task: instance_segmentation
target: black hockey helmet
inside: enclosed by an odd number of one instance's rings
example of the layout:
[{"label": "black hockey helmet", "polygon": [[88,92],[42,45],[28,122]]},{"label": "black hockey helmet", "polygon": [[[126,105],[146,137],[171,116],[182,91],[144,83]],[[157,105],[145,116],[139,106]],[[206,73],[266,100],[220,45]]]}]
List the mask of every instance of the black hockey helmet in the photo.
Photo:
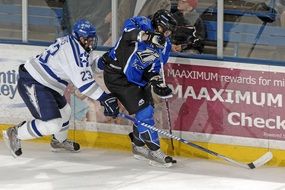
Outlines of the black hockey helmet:
[{"label": "black hockey helmet", "polygon": [[160,10],[159,10],[152,16],[151,20],[154,27],[156,29],[159,27],[157,26],[163,27],[161,28],[165,31],[169,30],[169,31],[173,32],[175,31],[177,26],[177,22],[176,20],[168,10],[162,9]]}]

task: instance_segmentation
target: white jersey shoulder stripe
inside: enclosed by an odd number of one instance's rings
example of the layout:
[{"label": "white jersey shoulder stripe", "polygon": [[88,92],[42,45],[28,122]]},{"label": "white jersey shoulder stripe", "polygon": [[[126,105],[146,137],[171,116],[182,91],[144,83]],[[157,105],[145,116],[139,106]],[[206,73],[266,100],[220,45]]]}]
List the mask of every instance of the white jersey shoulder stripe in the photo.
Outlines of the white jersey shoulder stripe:
[{"label": "white jersey shoulder stripe", "polygon": [[74,58],[76,62],[77,66],[82,67],[83,67],[83,65],[80,61],[79,56],[80,58],[80,49],[77,43],[73,37],[71,36],[69,36],[69,39],[73,54]]}]

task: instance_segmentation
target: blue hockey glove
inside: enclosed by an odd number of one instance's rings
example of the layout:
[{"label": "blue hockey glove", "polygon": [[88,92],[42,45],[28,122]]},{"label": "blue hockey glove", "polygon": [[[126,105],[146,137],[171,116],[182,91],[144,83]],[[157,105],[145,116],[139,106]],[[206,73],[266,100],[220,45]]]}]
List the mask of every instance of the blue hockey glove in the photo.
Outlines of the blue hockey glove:
[{"label": "blue hockey glove", "polygon": [[164,99],[169,98],[170,98],[174,95],[172,95],[172,91],[165,83],[164,85],[162,78],[160,76],[156,76],[152,78],[149,82],[150,84],[153,88],[154,93],[158,95],[159,97]]},{"label": "blue hockey glove", "polygon": [[105,61],[103,57],[101,57],[98,59],[98,63],[97,66],[100,70],[104,70],[105,65]]},{"label": "blue hockey glove", "polygon": [[108,62],[107,60],[109,60],[109,57],[108,52],[104,53],[98,60],[98,68],[102,70],[104,70],[105,66]]},{"label": "blue hockey glove", "polygon": [[98,102],[99,100],[102,107],[103,105],[104,109],[104,114],[105,116],[109,116],[114,118],[117,117],[117,116],[119,112],[118,102],[116,97],[112,96],[112,94],[106,94],[105,92],[99,97]]}]

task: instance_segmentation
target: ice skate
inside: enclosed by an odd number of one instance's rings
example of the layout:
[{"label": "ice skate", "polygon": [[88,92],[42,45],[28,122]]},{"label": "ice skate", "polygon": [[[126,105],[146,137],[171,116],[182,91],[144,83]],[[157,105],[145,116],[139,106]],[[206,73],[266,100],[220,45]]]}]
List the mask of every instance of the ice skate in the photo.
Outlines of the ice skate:
[{"label": "ice skate", "polygon": [[24,122],[23,122],[18,125],[13,127],[8,128],[8,129],[3,131],[3,138],[5,142],[5,143],[10,150],[11,153],[14,158],[15,158],[21,155],[22,153],[21,144],[21,140],[17,138],[18,132],[18,127],[24,124]]},{"label": "ice skate", "polygon": [[161,167],[167,167],[167,168],[172,166],[174,162],[175,163],[176,163],[176,159],[175,161],[172,157],[166,155],[159,149],[155,151],[149,151],[149,164],[154,166]]},{"label": "ice skate", "polygon": [[80,145],[78,143],[67,139],[62,142],[59,142],[57,139],[53,138],[52,138],[50,145],[51,145],[51,149],[53,152],[57,152],[60,151],[65,150],[73,152],[79,152],[80,150]]},{"label": "ice skate", "polygon": [[139,160],[148,160],[149,156],[149,149],[147,147],[143,146],[136,146],[133,142],[132,145],[132,152],[135,158]]}]

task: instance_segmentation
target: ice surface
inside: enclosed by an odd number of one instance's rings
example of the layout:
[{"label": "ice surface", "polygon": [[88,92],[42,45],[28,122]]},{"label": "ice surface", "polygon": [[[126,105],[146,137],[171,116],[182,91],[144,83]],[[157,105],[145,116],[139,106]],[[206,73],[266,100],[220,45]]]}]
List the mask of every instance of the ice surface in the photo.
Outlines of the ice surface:
[{"label": "ice surface", "polygon": [[52,189],[61,190],[69,190],[73,189],[80,190],[84,189],[113,190],[134,190],[138,189],[149,190],[211,190],[215,189],[220,190],[285,190],[285,168],[262,167],[254,170],[249,170],[226,164],[228,163],[199,159],[177,157],[178,162],[176,166],[171,168],[158,168],[148,165],[146,161],[135,160],[129,152],[124,152],[108,150],[82,148],[81,152],[77,153],[62,152],[58,153],[51,152],[48,144],[42,144],[26,142],[23,143],[23,155],[16,159],[11,156],[5,146],[3,141],[0,141],[0,189],[39,190],[48,190]]}]

